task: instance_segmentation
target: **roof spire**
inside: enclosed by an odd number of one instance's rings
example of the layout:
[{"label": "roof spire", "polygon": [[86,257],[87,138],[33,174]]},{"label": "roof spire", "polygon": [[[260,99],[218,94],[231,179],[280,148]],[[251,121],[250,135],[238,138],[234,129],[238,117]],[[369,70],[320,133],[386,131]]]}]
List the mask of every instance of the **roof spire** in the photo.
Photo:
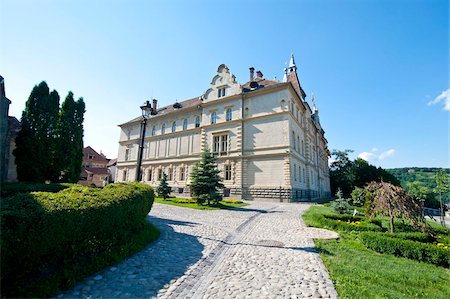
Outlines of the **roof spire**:
[{"label": "roof spire", "polygon": [[294,56],[292,52],[291,51],[291,55],[289,65],[289,72],[292,72],[297,70],[297,68],[294,60]]},{"label": "roof spire", "polygon": [[282,82],[287,82],[287,69],[288,68],[284,67],[284,71],[282,72],[284,72]]}]

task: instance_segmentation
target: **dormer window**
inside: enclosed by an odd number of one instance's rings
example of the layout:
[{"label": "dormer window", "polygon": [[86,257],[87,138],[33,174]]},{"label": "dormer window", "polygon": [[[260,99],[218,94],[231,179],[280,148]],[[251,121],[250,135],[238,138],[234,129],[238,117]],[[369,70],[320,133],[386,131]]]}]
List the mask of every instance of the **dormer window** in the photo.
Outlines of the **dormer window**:
[{"label": "dormer window", "polygon": [[223,88],[219,88],[218,91],[218,98],[224,97],[225,95],[225,89],[226,89],[224,86]]}]

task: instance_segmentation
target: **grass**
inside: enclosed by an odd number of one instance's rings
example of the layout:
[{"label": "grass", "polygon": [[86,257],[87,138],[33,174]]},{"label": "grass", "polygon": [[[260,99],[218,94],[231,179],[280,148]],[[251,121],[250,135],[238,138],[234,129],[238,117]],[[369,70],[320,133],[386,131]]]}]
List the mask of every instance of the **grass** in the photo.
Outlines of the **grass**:
[{"label": "grass", "polygon": [[189,200],[185,198],[168,198],[165,200],[160,197],[155,197],[155,202],[158,203],[176,206],[187,208],[202,210],[212,210],[227,209],[231,209],[241,207],[249,205],[240,201],[234,202],[229,202],[226,200],[221,201],[218,206],[209,206],[205,204],[199,205],[194,201],[196,200],[189,199],[190,202],[184,202]]},{"label": "grass", "polygon": [[[450,275],[450,270],[430,264],[386,254],[380,254],[366,248],[358,239],[358,231],[339,231],[340,240],[315,240],[316,246],[319,250],[322,259],[330,274],[340,298],[450,298],[450,290],[448,286]],[[303,216],[305,222],[308,226],[325,227],[318,220],[320,215],[332,213],[331,208],[317,205],[310,208]]]}]

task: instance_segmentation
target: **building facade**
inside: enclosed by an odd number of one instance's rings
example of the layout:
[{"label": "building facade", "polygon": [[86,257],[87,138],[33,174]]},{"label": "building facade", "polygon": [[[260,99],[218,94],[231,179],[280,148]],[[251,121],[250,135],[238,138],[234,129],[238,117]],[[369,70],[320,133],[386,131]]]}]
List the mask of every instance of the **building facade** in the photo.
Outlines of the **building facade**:
[{"label": "building facade", "polygon": [[[330,185],[328,165],[329,150],[315,105],[311,108],[305,99],[306,95],[300,84],[293,55],[288,66],[284,71],[283,81],[265,79],[262,72],[250,68],[250,81],[242,85],[237,82],[226,65],[220,65],[210,84],[210,88],[200,96],[157,109],[157,102],[153,99],[152,114],[148,117],[144,142],[142,166],[142,181],[154,186],[158,185],[163,172],[168,175],[169,184],[176,195],[190,196],[189,175],[195,163],[199,160],[202,149],[208,147],[215,155],[224,180],[224,196],[249,200],[284,201],[307,201],[330,197]],[[135,181],[142,119],[142,115],[121,125],[116,176],[116,181]]]},{"label": "building facade", "polygon": [[80,179],[79,183],[83,185],[95,187],[103,187],[108,183],[109,179],[109,174],[107,166],[109,161],[102,153],[97,153],[94,149],[88,146],[83,149],[82,171],[80,175]]}]

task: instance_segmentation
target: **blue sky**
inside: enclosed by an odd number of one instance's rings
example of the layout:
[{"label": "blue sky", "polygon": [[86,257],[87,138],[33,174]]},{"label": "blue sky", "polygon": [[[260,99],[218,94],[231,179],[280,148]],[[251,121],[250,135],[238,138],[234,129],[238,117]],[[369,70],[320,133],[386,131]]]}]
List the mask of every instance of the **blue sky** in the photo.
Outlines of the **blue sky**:
[{"label": "blue sky", "polygon": [[43,79],[64,98],[70,89],[78,97],[84,97],[87,106],[84,143],[112,158],[117,156],[119,129],[117,125],[141,114],[139,107],[146,99],[157,98],[161,106],[200,95],[206,90],[219,65],[224,62],[241,83],[248,81],[248,67],[253,66],[268,78],[282,78],[282,70],[292,51],[295,56],[301,82],[310,100],[313,91],[330,149],[354,149],[353,157],[360,155],[376,165],[388,168],[412,166],[449,167],[449,120],[450,110],[448,66],[449,58],[449,1],[372,1],[159,1],[24,1],[0,0],[0,73],[5,79],[7,97],[13,102],[9,113],[19,118],[32,87]]}]

